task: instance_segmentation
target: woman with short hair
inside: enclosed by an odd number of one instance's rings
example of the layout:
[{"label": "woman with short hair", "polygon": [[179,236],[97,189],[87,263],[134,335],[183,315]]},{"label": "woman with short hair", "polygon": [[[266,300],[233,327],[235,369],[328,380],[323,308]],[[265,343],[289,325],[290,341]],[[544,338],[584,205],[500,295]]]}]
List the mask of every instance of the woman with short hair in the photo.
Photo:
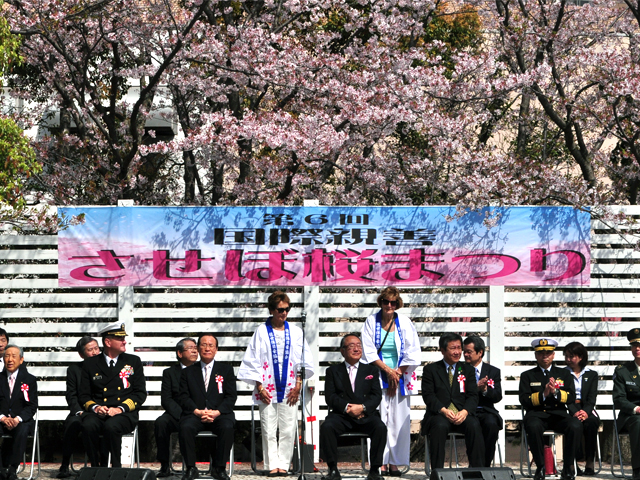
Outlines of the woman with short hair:
[{"label": "woman with short hair", "polygon": [[[598,389],[598,373],[588,368],[588,350],[579,342],[570,342],[564,349],[566,368],[572,373],[575,385],[576,397],[575,403],[568,405],[570,414],[582,421],[585,444],[584,453],[586,463],[584,472],[585,476],[595,476],[594,466],[598,432],[600,420],[595,409]],[[575,458],[580,458],[582,451],[581,441]],[[578,472],[580,476],[580,468]]]}]

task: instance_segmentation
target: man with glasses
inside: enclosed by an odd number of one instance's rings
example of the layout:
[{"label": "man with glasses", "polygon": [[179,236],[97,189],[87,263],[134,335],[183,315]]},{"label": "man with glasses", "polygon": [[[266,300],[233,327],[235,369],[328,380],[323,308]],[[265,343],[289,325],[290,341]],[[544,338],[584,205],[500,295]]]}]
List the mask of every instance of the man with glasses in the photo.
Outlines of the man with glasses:
[{"label": "man with glasses", "polygon": [[443,468],[445,457],[445,445],[448,435],[452,432],[464,434],[470,467],[483,467],[485,452],[480,424],[475,414],[478,403],[478,393],[474,368],[461,360],[462,352],[462,338],[459,334],[447,332],[440,337],[439,345],[443,360],[424,366],[422,378],[422,396],[427,407],[426,413],[422,423],[422,432],[428,436],[430,452],[431,469]]},{"label": "man with glasses", "polygon": [[179,421],[183,411],[178,401],[181,374],[182,370],[198,361],[198,352],[196,342],[193,338],[184,338],[176,344],[176,355],[178,362],[163,371],[161,391],[161,404],[166,412],[156,419],[154,426],[157,449],[157,460],[162,464],[157,476],[159,478],[171,476],[170,462],[171,454],[171,434],[178,431]]},{"label": "man with glasses", "polygon": [[208,430],[217,436],[215,445],[211,452],[212,462],[212,477],[217,480],[230,480],[225,470],[230,454],[234,439],[235,416],[233,410],[237,399],[236,380],[232,365],[213,360],[219,348],[216,336],[205,334],[199,337],[197,344],[200,360],[184,370],[181,375],[178,399],[183,411],[179,426],[179,434],[180,448],[186,468],[183,480],[192,480],[198,477],[198,471],[196,467],[195,438],[200,431]]},{"label": "man with glasses", "polygon": [[340,350],[345,362],[329,367],[326,372],[325,387],[325,400],[330,411],[320,428],[320,452],[329,469],[328,475],[323,476],[323,480],[340,480],[341,476],[337,468],[337,453],[338,437],[345,433],[364,433],[370,437],[371,443],[369,459],[371,466],[367,480],[382,480],[379,470],[382,465],[384,450],[387,438],[387,429],[377,409],[382,397],[378,368],[371,364],[361,363],[362,346],[359,334],[351,333],[342,338]]},{"label": "man with glasses", "polygon": [[[80,386],[80,402],[86,412],[82,417],[83,438],[92,467],[108,467],[108,454],[111,454],[112,466],[116,468],[121,467],[121,451],[122,435],[130,433],[134,430],[138,422],[138,411],[147,398],[145,375],[140,357],[126,353],[126,336],[125,325],[115,322],[98,333],[102,336],[103,353],[87,359],[82,364],[82,380]],[[99,441],[102,434],[103,442]]]}]

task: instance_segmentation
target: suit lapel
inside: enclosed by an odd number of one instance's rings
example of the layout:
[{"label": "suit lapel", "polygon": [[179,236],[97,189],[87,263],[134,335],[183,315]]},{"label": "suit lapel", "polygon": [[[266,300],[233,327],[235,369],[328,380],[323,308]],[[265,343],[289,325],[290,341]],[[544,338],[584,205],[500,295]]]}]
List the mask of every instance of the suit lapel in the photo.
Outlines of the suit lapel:
[{"label": "suit lapel", "polygon": [[[365,370],[364,364],[360,363],[357,369],[356,376],[354,383],[356,390],[357,390],[359,386],[363,384],[363,380],[366,373]],[[353,393],[356,394],[355,390]]]},{"label": "suit lapel", "polygon": [[[439,375],[443,383],[441,384],[445,385],[449,385],[449,380],[448,376],[447,367],[443,359],[439,363],[438,367],[436,369],[437,375]],[[450,391],[452,387],[450,385]]]},{"label": "suit lapel", "polygon": [[348,372],[348,364],[344,361],[338,368],[338,374],[342,383],[343,383],[346,395],[352,394],[351,395],[355,393],[352,388]]}]

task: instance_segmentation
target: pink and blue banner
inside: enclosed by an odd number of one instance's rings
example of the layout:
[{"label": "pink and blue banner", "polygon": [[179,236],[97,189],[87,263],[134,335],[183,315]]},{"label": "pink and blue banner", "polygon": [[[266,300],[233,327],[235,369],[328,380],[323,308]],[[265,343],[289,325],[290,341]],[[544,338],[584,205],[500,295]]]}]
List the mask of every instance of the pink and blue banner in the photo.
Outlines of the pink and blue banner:
[{"label": "pink and blue banner", "polygon": [[588,285],[590,280],[590,213],[568,207],[521,207],[489,208],[457,217],[453,207],[68,207],[59,209],[66,216],[84,215],[85,221],[59,233],[59,285],[66,287],[111,286],[186,286],[209,285],[294,286],[365,286],[402,285],[412,286],[557,285]]}]

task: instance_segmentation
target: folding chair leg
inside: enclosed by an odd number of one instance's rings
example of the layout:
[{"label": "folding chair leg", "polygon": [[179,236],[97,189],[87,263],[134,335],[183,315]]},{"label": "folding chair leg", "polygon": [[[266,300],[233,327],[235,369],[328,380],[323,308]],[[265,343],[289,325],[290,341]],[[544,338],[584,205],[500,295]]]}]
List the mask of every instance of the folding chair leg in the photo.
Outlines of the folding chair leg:
[{"label": "folding chair leg", "polygon": [[424,434],[425,444],[425,473],[428,479],[429,478],[430,478],[431,471],[430,464],[430,456],[428,440],[428,434],[426,434],[425,436]]}]

